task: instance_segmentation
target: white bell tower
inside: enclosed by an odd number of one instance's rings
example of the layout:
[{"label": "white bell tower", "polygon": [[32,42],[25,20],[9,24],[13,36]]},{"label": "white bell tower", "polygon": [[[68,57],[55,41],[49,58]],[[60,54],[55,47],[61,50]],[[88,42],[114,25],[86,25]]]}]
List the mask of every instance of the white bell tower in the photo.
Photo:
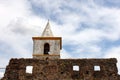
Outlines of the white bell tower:
[{"label": "white bell tower", "polygon": [[33,58],[41,59],[45,60],[46,59],[60,59],[60,51],[62,48],[62,38],[60,37],[54,37],[50,27],[49,21],[48,21],[46,26],[41,36],[42,37],[32,37],[33,41]]}]

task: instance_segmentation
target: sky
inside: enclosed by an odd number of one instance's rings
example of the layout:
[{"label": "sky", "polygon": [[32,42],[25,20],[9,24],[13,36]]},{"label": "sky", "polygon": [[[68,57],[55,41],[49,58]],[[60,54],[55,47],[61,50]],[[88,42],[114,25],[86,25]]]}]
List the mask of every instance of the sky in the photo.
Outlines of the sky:
[{"label": "sky", "polygon": [[[41,34],[47,23],[47,22],[49,18],[51,28],[53,32],[54,36],[58,36],[62,37],[62,42],[61,58],[117,58],[118,62],[117,64],[118,70],[119,75],[120,73],[120,4],[120,0],[0,0],[0,53],[0,67],[1,67],[5,68],[8,64],[9,60],[12,58],[32,58],[33,46],[32,36],[41,36]],[[2,77],[4,73],[5,70],[0,70],[0,77]]]}]

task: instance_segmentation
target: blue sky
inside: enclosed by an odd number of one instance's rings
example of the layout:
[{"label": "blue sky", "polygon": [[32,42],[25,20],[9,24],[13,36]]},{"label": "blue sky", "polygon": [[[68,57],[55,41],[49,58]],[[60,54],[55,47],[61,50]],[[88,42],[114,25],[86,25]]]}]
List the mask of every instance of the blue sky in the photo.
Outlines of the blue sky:
[{"label": "blue sky", "polygon": [[[0,56],[1,60],[0,63],[0,67],[6,67],[6,66],[11,58],[27,58],[32,57],[32,46],[33,48],[32,37],[35,36],[41,36],[41,34],[49,18],[52,30],[54,34],[54,36],[61,36],[63,41],[63,47],[61,53],[61,58],[117,58],[118,62],[117,67],[118,65],[119,72],[120,74],[120,4],[120,0],[0,0],[0,52]],[[0,69],[0,75],[1,77],[4,72],[5,71],[1,70]]]}]

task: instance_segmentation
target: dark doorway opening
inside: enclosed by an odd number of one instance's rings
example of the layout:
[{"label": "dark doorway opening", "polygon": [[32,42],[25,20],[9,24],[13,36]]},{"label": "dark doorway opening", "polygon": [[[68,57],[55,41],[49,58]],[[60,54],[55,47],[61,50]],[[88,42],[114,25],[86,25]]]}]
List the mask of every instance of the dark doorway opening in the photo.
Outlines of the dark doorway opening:
[{"label": "dark doorway opening", "polygon": [[50,50],[50,47],[48,43],[45,43],[44,46],[44,54],[48,55]]}]

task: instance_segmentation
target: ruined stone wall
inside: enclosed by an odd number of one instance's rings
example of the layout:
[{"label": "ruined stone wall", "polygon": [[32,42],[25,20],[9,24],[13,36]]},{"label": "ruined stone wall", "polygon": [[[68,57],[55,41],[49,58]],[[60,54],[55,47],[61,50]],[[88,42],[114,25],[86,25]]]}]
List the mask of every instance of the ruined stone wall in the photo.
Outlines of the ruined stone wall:
[{"label": "ruined stone wall", "polygon": [[[117,73],[118,71],[116,66],[117,60],[112,58],[113,59],[67,59],[49,60],[31,59],[11,59],[8,66],[7,65],[6,70],[4,76],[2,80],[120,80],[120,76]],[[26,73],[26,67],[28,66],[33,66],[33,68],[32,73]],[[100,70],[95,70],[94,68],[95,66],[99,66],[100,68]],[[74,71],[73,67],[76,66],[79,68],[75,70]]]}]

